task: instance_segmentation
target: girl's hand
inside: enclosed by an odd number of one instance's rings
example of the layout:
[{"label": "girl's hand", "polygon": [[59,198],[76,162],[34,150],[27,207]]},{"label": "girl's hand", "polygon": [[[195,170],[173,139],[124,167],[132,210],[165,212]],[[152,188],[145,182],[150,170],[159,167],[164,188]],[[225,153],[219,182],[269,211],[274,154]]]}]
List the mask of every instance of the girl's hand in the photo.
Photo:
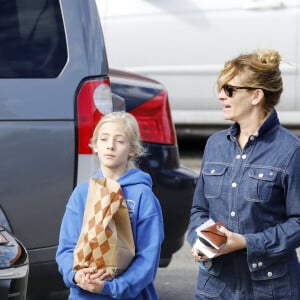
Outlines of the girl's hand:
[{"label": "girl's hand", "polygon": [[91,281],[96,280],[98,279],[102,281],[104,280],[108,281],[112,280],[112,276],[108,271],[107,273],[106,269],[101,269],[97,270],[96,268],[93,268],[93,272],[91,273],[89,273],[88,279]]},{"label": "girl's hand", "polygon": [[98,270],[95,268],[84,268],[79,270],[78,270],[75,275],[74,280],[80,288],[93,293],[100,293],[103,288],[104,284],[104,280],[111,280],[112,278],[111,274],[104,269],[100,269]]}]

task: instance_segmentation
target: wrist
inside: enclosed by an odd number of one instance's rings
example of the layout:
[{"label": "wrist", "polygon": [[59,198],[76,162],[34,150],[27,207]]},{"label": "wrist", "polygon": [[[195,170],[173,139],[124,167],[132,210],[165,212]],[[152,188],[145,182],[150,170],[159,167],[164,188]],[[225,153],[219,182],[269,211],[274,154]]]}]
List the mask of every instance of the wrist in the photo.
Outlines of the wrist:
[{"label": "wrist", "polygon": [[239,249],[241,250],[246,248],[247,246],[246,240],[244,236],[242,235],[240,235],[239,240],[239,244],[240,248]]}]

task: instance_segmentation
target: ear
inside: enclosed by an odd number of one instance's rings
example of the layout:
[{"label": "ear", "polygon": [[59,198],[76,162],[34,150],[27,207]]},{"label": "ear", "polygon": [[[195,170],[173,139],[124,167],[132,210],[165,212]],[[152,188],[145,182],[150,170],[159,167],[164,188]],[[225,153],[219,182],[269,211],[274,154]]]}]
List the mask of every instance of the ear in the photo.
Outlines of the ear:
[{"label": "ear", "polygon": [[128,154],[129,158],[131,158],[135,156],[136,156],[136,151],[135,151],[131,149]]},{"label": "ear", "polygon": [[96,146],[92,146],[92,149],[95,154],[97,154],[97,150]]},{"label": "ear", "polygon": [[264,94],[262,89],[256,89],[254,92],[252,98],[253,96],[252,103],[251,101],[252,105],[257,105],[261,103],[262,102],[264,98]]}]

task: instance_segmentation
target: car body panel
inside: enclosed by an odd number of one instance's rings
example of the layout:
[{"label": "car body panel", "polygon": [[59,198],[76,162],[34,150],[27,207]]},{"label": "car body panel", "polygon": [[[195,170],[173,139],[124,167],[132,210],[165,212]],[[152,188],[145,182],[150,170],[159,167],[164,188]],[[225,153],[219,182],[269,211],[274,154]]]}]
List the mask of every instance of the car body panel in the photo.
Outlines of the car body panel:
[{"label": "car body panel", "polygon": [[300,101],[296,98],[299,93],[300,77],[298,68],[300,53],[299,43],[300,39],[300,0],[263,0],[259,1],[251,0],[211,0],[207,1],[195,0],[183,1],[177,0],[129,0],[125,2],[120,0],[98,0],[98,5],[103,27],[110,66],[132,71],[155,78],[164,84],[169,92],[173,118],[176,126],[184,126],[188,129],[194,126],[210,127],[229,124],[223,118],[215,87],[217,76],[225,61],[241,53],[251,51],[258,48],[274,48],[282,54],[283,62],[281,67],[284,84],[284,91],[281,102],[278,107],[280,117],[284,125],[297,126],[300,130]]}]

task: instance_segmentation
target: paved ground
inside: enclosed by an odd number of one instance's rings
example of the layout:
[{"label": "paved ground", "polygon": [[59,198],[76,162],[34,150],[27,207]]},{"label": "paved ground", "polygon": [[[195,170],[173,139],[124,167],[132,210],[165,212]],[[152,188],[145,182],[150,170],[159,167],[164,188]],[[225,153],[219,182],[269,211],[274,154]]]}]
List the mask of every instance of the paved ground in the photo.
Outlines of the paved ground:
[{"label": "paved ground", "polygon": [[170,264],[167,268],[159,268],[155,283],[159,296],[159,300],[172,300],[176,299],[181,300],[190,300],[194,299],[194,293],[195,287],[197,280],[198,268],[198,264],[195,264],[193,259],[191,255],[190,245],[186,242],[182,248],[174,255],[172,260]]}]

